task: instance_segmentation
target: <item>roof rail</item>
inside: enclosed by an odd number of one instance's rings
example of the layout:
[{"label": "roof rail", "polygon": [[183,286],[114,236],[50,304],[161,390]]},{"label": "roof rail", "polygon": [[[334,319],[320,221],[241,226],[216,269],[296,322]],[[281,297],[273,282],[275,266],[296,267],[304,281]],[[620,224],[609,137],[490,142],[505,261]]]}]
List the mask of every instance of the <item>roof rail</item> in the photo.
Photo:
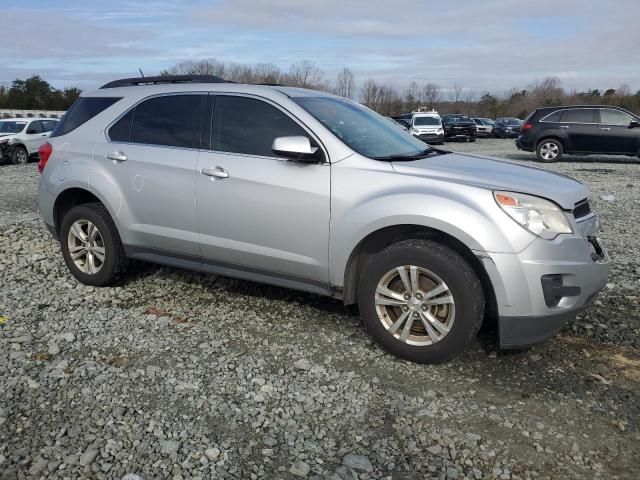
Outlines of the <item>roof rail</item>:
[{"label": "roof rail", "polygon": [[210,75],[167,75],[163,76],[143,77],[121,79],[112,81],[99,88],[103,89],[131,86],[169,83],[173,84],[178,83],[233,83],[216,76]]}]

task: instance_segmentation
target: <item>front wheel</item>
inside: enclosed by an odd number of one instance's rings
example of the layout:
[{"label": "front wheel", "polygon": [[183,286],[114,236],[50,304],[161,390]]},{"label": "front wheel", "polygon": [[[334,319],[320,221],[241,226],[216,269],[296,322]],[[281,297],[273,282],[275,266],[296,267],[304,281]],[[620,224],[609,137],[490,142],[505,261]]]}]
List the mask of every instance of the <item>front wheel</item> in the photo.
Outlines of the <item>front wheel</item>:
[{"label": "front wheel", "polygon": [[547,163],[557,161],[562,157],[563,151],[563,146],[561,142],[557,140],[553,139],[544,139],[538,143],[536,150],[536,154],[539,161]]},{"label": "front wheel", "polygon": [[358,287],[358,302],[363,322],[367,330],[379,344],[394,355],[418,363],[436,363],[445,361],[462,352],[479,330],[484,312],[484,298],[482,286],[472,267],[456,252],[441,244],[427,240],[407,240],[392,245],[371,257],[364,266]]},{"label": "front wheel", "polygon": [[21,146],[16,146],[12,153],[12,163],[16,165],[24,165],[28,163],[29,156],[28,152],[25,147]]},{"label": "front wheel", "polygon": [[60,240],[63,257],[68,268],[75,278],[85,285],[104,286],[112,284],[118,275],[126,268],[127,260],[120,238],[114,223],[105,207],[99,204],[92,203],[75,206],[63,217],[60,233]]}]

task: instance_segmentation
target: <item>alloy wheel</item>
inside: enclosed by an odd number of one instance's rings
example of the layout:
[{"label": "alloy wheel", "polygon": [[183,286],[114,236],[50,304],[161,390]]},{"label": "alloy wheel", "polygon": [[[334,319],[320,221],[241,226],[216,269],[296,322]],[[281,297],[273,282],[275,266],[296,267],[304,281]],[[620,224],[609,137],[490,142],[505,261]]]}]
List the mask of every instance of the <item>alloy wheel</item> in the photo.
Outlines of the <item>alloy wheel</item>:
[{"label": "alloy wheel", "polygon": [[558,145],[552,142],[546,142],[541,146],[540,150],[540,154],[544,160],[551,160],[556,159],[559,153],[559,149]]},{"label": "alloy wheel", "polygon": [[28,161],[28,156],[27,151],[22,148],[20,148],[16,151],[15,155],[16,163],[20,165],[25,165]]},{"label": "alloy wheel", "polygon": [[73,223],[68,234],[68,247],[71,258],[77,268],[82,272],[86,274],[95,274],[99,272],[104,264],[105,258],[105,248],[102,236],[98,228],[91,222],[87,220],[80,219]]},{"label": "alloy wheel", "polygon": [[455,304],[453,296],[449,288],[442,279],[432,272],[425,268],[412,265],[407,265],[395,268],[387,272],[378,283],[375,295],[375,305],[378,318],[386,330],[398,340],[411,345],[424,346],[433,344],[443,339],[451,330],[455,317]]}]

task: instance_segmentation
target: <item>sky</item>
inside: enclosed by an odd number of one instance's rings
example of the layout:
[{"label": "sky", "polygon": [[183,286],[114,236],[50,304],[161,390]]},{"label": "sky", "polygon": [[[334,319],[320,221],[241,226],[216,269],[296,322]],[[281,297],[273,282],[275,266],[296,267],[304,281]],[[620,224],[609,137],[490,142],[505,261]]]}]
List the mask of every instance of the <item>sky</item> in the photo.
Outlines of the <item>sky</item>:
[{"label": "sky", "polygon": [[38,74],[58,88],[69,86],[91,89],[116,78],[138,76],[138,67],[148,76],[181,61],[207,58],[240,63],[273,63],[286,70],[292,62],[302,59],[314,60],[323,71],[325,80],[334,81],[338,71],[346,66],[354,72],[357,84],[369,78],[401,88],[413,81],[438,83],[445,91],[458,84],[468,91],[502,93],[514,87],[524,88],[534,80],[557,75],[566,89],[614,88],[627,83],[633,91],[640,89],[640,0],[208,0],[22,0],[14,2],[3,1],[0,29],[3,46],[0,50],[0,83],[9,84],[13,79]]}]

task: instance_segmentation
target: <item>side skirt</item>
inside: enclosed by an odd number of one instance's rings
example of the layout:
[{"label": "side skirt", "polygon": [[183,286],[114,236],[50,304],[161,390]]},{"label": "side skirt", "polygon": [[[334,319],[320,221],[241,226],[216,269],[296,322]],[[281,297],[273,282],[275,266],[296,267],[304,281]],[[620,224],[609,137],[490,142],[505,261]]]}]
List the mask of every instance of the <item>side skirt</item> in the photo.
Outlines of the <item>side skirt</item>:
[{"label": "side skirt", "polygon": [[274,271],[243,265],[205,259],[195,256],[146,247],[128,245],[124,245],[125,252],[128,258],[190,270],[198,271],[228,277],[303,291],[336,298],[341,298],[340,292],[335,290],[327,283]]}]

